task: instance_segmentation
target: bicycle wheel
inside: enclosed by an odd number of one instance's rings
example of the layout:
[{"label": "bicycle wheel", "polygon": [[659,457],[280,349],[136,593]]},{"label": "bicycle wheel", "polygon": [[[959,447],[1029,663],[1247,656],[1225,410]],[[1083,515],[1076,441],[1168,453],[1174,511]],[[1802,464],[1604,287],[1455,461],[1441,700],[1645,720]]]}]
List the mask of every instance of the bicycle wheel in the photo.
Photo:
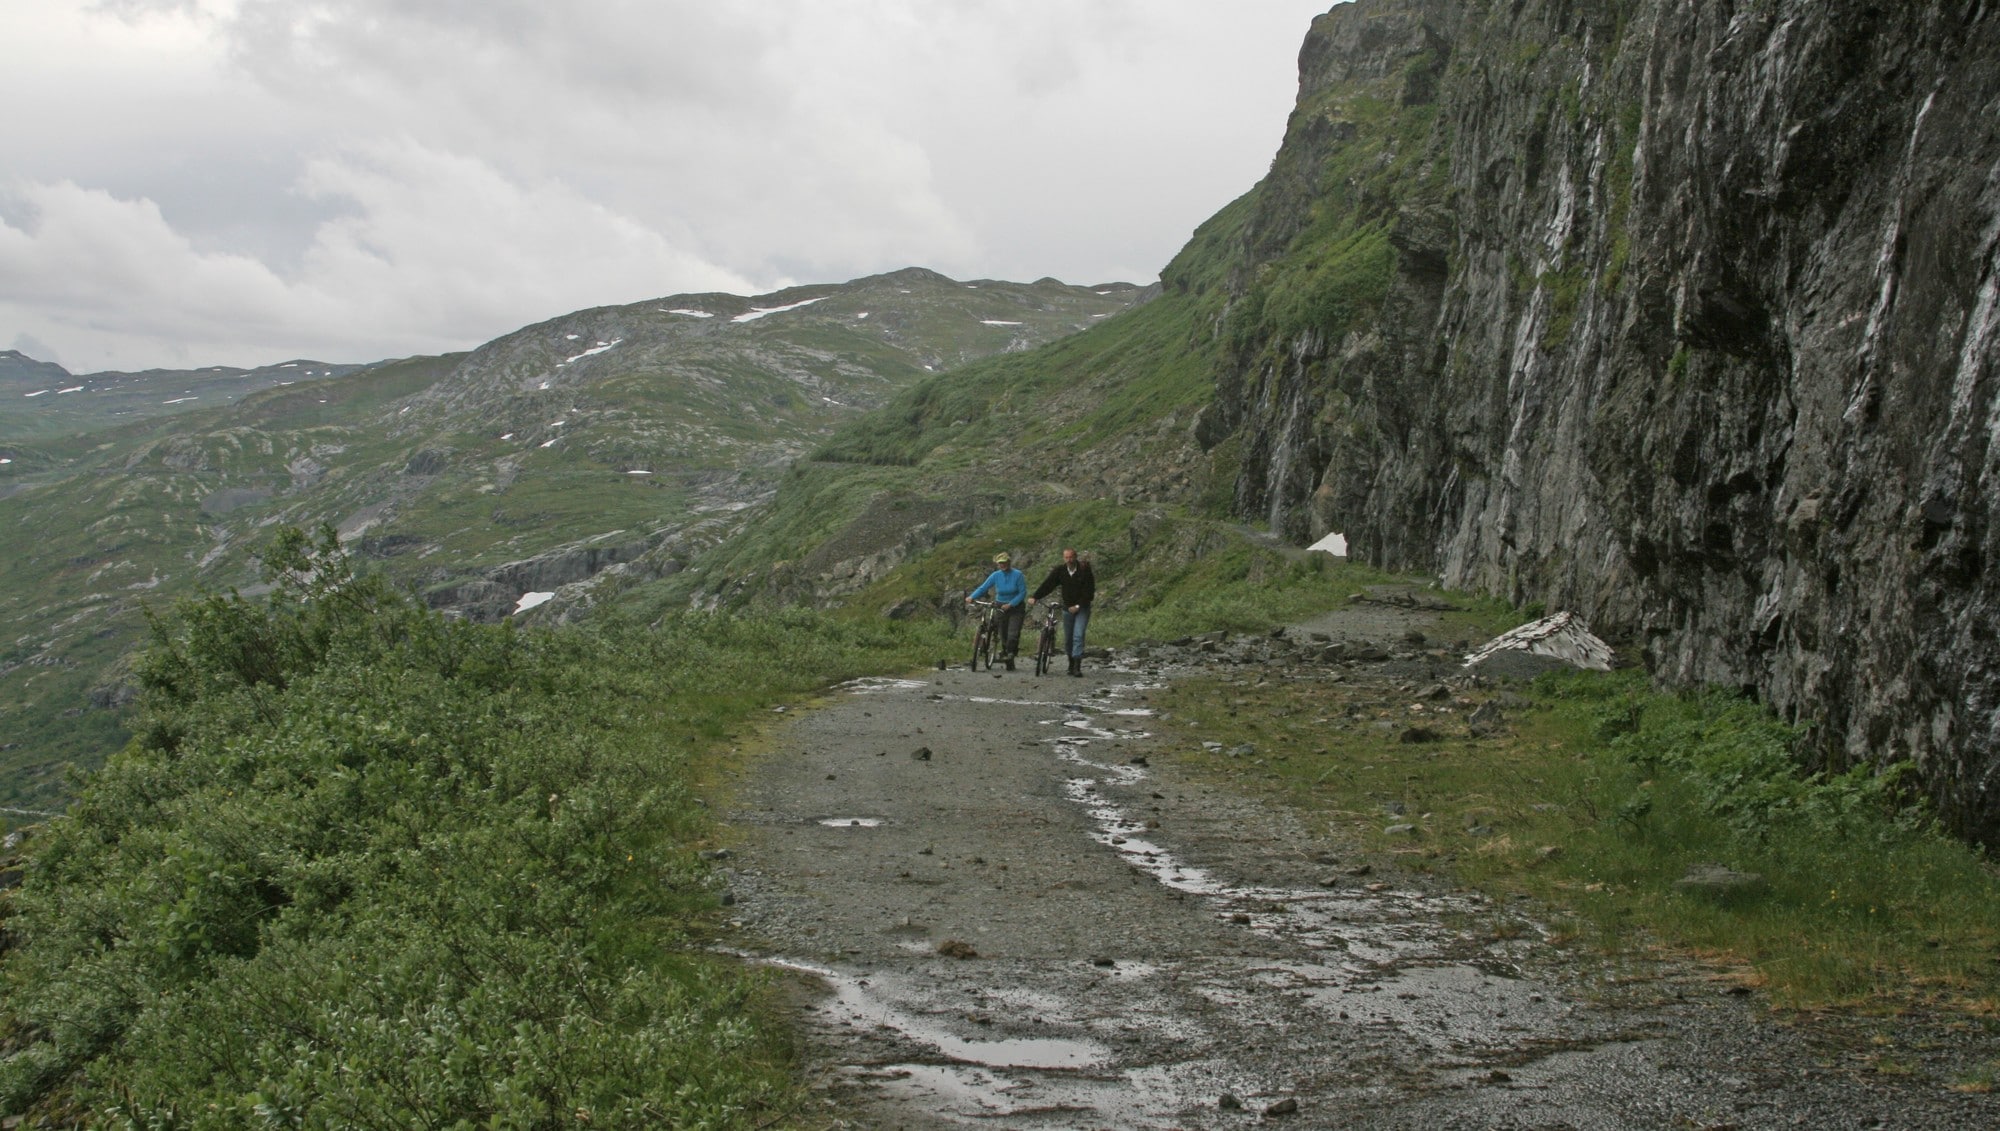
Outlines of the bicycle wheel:
[{"label": "bicycle wheel", "polygon": [[978,672],[982,658],[989,650],[989,638],[986,626],[982,625],[976,630],[969,670]]},{"label": "bicycle wheel", "polygon": [[1052,666],[1051,662],[1054,647],[1052,631],[1045,625],[1040,635],[1037,649],[1035,675],[1040,676],[1046,675]]}]

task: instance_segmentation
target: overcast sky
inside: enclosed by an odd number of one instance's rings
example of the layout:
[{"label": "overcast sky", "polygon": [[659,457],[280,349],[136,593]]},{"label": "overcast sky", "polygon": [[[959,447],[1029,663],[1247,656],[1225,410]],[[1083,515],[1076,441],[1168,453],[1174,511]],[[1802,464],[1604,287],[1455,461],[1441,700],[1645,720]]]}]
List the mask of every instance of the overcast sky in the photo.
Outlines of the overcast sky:
[{"label": "overcast sky", "polygon": [[920,264],[960,277],[1150,282],[1198,223],[1264,175],[1296,92],[1296,52],[1312,18],[1329,0],[43,0],[0,1],[0,344],[80,371],[157,366],[254,365],[303,356],[346,362],[462,348],[576,308],[710,289],[749,294]]}]

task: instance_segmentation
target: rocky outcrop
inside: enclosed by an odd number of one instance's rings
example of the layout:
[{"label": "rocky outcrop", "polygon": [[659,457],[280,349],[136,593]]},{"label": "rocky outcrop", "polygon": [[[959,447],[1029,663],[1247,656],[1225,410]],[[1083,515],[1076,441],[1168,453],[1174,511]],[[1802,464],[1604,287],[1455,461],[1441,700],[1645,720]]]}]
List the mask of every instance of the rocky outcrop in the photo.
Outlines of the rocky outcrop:
[{"label": "rocky outcrop", "polygon": [[2000,12],[1974,0],[1644,0],[1583,5],[1561,0],[1359,0],[1319,18],[1301,53],[1301,94],[1283,147],[1244,222],[1225,329],[1232,350],[1202,439],[1241,446],[1234,505],[1302,539],[1342,529],[1355,556],[1383,566],[1437,569],[1449,583],[1578,610],[1603,631],[1632,638],[1662,680],[1749,688],[1808,730],[1814,755],[1830,768],[1909,761],[1945,821],[1970,838],[2000,844],[2000,471],[2000,120]]},{"label": "rocky outcrop", "polygon": [[[606,538],[557,548],[535,556],[484,570],[477,576],[436,584],[424,592],[425,601],[432,607],[477,621],[494,622],[509,616],[524,593],[557,592],[570,585],[592,579],[608,569],[642,560],[668,537],[660,534],[616,540]],[[662,576],[678,569],[678,562],[656,562],[651,576]]]}]

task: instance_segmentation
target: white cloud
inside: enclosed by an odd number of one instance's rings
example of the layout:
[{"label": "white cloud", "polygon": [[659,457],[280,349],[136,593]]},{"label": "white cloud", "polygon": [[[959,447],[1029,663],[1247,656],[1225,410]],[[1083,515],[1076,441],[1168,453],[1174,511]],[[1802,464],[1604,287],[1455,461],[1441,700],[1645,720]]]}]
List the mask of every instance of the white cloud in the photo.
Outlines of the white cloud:
[{"label": "white cloud", "polygon": [[14,46],[0,79],[0,104],[38,106],[38,113],[0,116],[12,185],[0,186],[0,333],[50,342],[74,368],[223,361],[244,364],[307,353],[345,360],[468,346],[526,322],[585,306],[710,289],[752,292],[918,264],[961,276],[1149,280],[1196,224],[1263,174],[1291,103],[1296,48],[1320,3],[1286,0],[1218,8],[1205,0],[1026,0],[1006,5],[937,4],[929,0],[694,2],[690,0],[481,0],[72,0],[66,3],[0,3],[0,39]]}]

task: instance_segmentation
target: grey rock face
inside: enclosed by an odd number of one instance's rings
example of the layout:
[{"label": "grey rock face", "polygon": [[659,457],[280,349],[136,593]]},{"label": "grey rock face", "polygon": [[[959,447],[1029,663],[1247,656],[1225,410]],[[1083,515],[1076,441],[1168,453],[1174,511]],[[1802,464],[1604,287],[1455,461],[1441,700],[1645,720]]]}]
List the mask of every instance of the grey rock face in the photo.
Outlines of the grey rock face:
[{"label": "grey rock face", "polygon": [[[1576,609],[1606,633],[1633,636],[1662,680],[1750,687],[1809,732],[1814,755],[1830,767],[1912,760],[1944,820],[1965,836],[2000,844],[2000,460],[2000,140],[2000,13],[1968,0],[1884,4],[1849,0],[1654,0],[1582,5],[1552,0],[1359,0],[1320,17],[1301,54],[1300,108],[1243,227],[1232,315],[1237,353],[1202,424],[1204,444],[1237,435],[1243,455],[1235,505],[1300,539],[1343,529],[1358,560],[1439,571],[1448,583]],[[1388,281],[1358,315],[1284,326],[1254,297],[1259,270],[1299,255],[1330,216],[1393,249]]]}]

